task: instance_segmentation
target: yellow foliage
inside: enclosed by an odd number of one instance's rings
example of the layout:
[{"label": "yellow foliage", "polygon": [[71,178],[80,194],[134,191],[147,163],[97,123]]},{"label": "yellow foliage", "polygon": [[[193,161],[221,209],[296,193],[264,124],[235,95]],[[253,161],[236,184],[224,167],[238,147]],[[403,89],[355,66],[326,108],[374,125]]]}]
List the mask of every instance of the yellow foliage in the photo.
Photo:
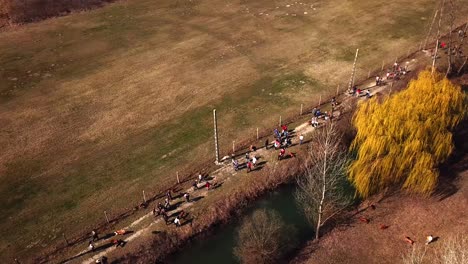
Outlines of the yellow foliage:
[{"label": "yellow foliage", "polygon": [[450,131],[462,120],[466,111],[465,96],[460,87],[453,84],[447,79],[438,74],[432,76],[430,71],[426,70],[420,73],[417,79],[410,82],[408,88],[379,103],[376,99],[372,99],[360,105],[353,119],[353,123],[357,129],[357,134],[351,145],[350,151],[356,152],[357,157],[348,170],[350,179],[355,186],[359,195],[365,197],[375,193],[390,185],[399,184],[405,189],[412,192],[424,194],[430,194],[434,189],[437,183],[438,173],[437,166],[446,160],[453,150],[452,135]]}]

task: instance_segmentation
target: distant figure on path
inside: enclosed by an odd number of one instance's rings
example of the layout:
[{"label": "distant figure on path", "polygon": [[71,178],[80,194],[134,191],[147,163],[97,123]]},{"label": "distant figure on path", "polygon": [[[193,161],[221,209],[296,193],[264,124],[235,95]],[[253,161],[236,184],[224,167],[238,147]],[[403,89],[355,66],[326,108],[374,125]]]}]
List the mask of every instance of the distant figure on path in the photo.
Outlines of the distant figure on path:
[{"label": "distant figure on path", "polygon": [[89,251],[94,251],[95,247],[94,246],[93,241],[89,241],[88,248]]},{"label": "distant figure on path", "polygon": [[237,159],[233,159],[232,161],[233,167],[235,171],[238,171],[239,167],[239,163],[238,163]]},{"label": "distant figure on path", "polygon": [[182,226],[181,225],[179,217],[177,216],[174,220],[174,224],[178,227]]},{"label": "distant figure on path", "polygon": [[277,138],[276,140],[275,138],[274,145],[275,150],[279,148],[280,144],[280,143]]},{"label": "distant figure on path", "polygon": [[92,241],[97,241],[98,239],[98,234],[96,230],[92,230],[91,234],[92,238]]},{"label": "distant figure on path", "polygon": [[279,153],[278,158],[278,160],[281,160],[284,156],[286,151],[285,148],[282,148]]},{"label": "distant figure on path", "polygon": [[366,98],[370,98],[371,96],[369,89],[367,89],[366,92]]},{"label": "distant figure on path", "polygon": [[247,163],[247,172],[248,174],[251,170],[252,172],[252,163],[253,162],[249,161]]},{"label": "distant figure on path", "polygon": [[257,158],[254,156],[253,155],[252,160],[253,166],[255,167],[257,162]]},{"label": "distant figure on path", "polygon": [[301,146],[303,143],[304,136],[302,134],[299,136],[300,144]]},{"label": "distant figure on path", "polygon": [[185,193],[184,196],[184,197],[186,200],[186,202],[190,202],[190,197],[189,193]]},{"label": "distant figure on path", "polygon": [[194,192],[196,190],[198,190],[198,185],[196,179],[193,184],[192,184]]},{"label": "distant figure on path", "polygon": [[200,174],[199,173],[198,178],[200,184],[203,180],[203,178],[202,174]]},{"label": "distant figure on path", "polygon": [[266,150],[268,150],[269,146],[269,141],[270,140],[266,139],[264,145]]}]

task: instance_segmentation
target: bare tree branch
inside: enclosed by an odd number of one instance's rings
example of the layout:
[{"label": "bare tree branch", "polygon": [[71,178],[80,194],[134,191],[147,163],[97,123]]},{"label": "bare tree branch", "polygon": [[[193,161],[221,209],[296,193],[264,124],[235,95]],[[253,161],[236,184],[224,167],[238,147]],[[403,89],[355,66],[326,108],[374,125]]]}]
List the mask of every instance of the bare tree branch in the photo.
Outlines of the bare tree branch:
[{"label": "bare tree branch", "polygon": [[339,134],[334,124],[330,123],[315,134],[308,152],[308,158],[305,164],[305,173],[297,178],[298,190],[296,193],[296,199],[302,207],[307,218],[311,224],[315,225],[316,231],[316,239],[320,238],[320,228],[328,221],[334,217],[348,206],[351,200],[350,197],[343,188],[347,182],[345,174],[347,163],[346,153],[340,144],[341,140],[341,134]]}]

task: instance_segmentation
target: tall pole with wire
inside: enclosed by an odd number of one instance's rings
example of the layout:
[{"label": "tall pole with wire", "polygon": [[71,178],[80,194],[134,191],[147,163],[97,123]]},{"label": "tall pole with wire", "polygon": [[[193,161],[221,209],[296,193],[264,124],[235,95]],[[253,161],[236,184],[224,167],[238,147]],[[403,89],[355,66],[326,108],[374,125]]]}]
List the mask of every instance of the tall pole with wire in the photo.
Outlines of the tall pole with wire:
[{"label": "tall pole with wire", "polygon": [[359,50],[358,48],[356,51],[354,62],[353,65],[352,72],[349,83],[348,88],[350,91],[354,85],[355,76],[356,66]]},{"label": "tall pole with wire", "polygon": [[217,124],[217,120],[216,109],[213,109],[214,128],[214,135],[215,153],[215,159],[216,157],[215,163],[218,164],[219,164],[219,150],[218,137]]}]

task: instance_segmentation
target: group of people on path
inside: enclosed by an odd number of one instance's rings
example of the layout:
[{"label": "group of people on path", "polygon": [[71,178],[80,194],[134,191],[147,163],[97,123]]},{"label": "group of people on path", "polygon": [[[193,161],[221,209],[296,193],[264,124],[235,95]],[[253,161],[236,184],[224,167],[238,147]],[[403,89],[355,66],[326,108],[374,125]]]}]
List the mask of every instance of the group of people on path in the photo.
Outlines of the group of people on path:
[{"label": "group of people on path", "polygon": [[[95,243],[101,239],[105,239],[111,237],[122,235],[124,235],[129,232],[128,231],[124,229],[117,230],[114,232],[106,235],[102,237],[99,237],[98,231],[93,229],[91,232],[91,239],[88,244],[88,248],[87,246],[88,251],[94,251],[96,250]],[[124,247],[126,243],[125,241],[120,238],[115,238],[111,240],[111,243],[117,247]],[[96,263],[106,263],[107,259],[107,258],[104,257],[99,259],[101,262],[96,261]]]},{"label": "group of people on path", "polygon": [[[172,195],[172,190],[167,190],[166,195],[164,206],[160,201],[158,204],[153,210],[153,215],[156,217],[161,216],[165,222],[167,226],[167,224],[174,223],[177,227],[181,226],[181,219],[185,219],[188,215],[189,214],[182,210],[176,215],[175,219],[171,221],[170,218],[171,216],[167,213],[171,210],[176,209],[176,205],[171,205],[171,203],[174,199]],[[184,192],[182,195],[186,202],[190,202],[190,195],[188,192]]]}]

